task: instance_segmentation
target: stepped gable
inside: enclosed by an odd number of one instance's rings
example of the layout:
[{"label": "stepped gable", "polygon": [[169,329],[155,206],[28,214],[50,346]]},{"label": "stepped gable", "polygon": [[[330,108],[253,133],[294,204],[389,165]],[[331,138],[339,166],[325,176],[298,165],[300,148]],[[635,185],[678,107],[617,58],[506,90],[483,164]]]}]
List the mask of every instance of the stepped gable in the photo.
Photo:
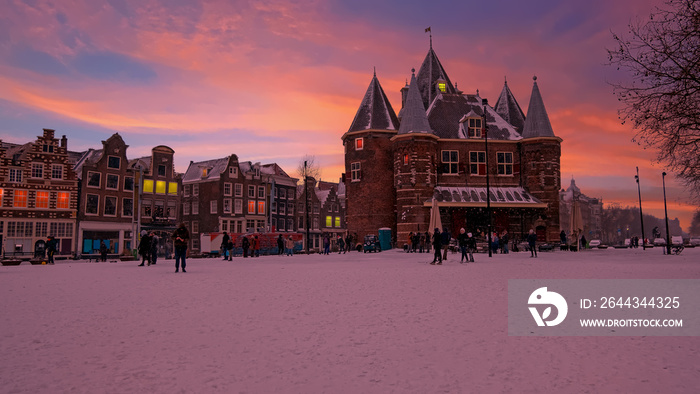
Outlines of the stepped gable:
[{"label": "stepped gable", "polygon": [[519,134],[522,134],[525,121],[525,116],[517,101],[508,86],[505,80],[504,86],[494,108],[497,114],[510,124],[517,130]]},{"label": "stepped gable", "polygon": [[424,109],[428,109],[433,100],[438,96],[436,86],[437,80],[445,80],[445,94],[456,94],[457,92],[431,46],[419,70],[416,78],[422,99]]},{"label": "stepped gable", "polygon": [[526,118],[522,134],[523,138],[551,137],[555,137],[547,112],[536,81],[538,77],[534,76],[533,79],[533,87]]},{"label": "stepped gable", "polygon": [[348,132],[367,130],[398,130],[399,126],[399,121],[378,80],[375,72],[363,99]]},{"label": "stepped gable", "polygon": [[407,96],[405,105],[402,111],[402,118],[399,130],[399,134],[416,133],[430,133],[432,132],[419,91],[414,68]]},{"label": "stepped gable", "polygon": [[[442,94],[438,96],[429,109],[428,118],[434,134],[440,138],[453,139],[466,138],[466,134],[461,129],[460,119],[469,114],[481,117],[483,113],[482,99],[477,95],[447,94]],[[517,140],[521,138],[516,129],[507,122],[491,107],[486,105],[486,122],[488,126],[488,138],[496,140]]]}]

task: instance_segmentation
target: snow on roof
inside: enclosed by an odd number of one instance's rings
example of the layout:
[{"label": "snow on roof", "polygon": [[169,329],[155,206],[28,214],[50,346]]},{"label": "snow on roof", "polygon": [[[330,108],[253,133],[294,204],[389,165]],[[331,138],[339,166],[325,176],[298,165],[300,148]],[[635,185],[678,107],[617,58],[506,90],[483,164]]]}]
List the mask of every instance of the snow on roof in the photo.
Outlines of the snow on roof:
[{"label": "snow on roof", "polygon": [[536,81],[537,77],[533,77],[533,87],[523,130],[522,134],[523,138],[546,137],[553,137],[555,136],[542,98]]},{"label": "snow on roof", "polygon": [[[229,157],[222,158],[198,162],[191,162],[182,180],[183,184],[198,181],[203,179],[212,180],[220,178],[221,173],[225,171],[228,165]],[[204,169],[207,169],[206,177],[202,177]]]},{"label": "snow on roof", "polygon": [[379,130],[397,130],[399,126],[398,119],[375,74],[373,77],[351,125],[348,132],[372,129]]},{"label": "snow on roof", "polygon": [[[486,187],[435,187],[433,197],[440,203],[455,203],[467,206],[471,205],[475,206],[479,205],[486,204],[487,200]],[[523,187],[490,187],[490,202],[517,206],[536,206],[547,205],[527,192]],[[425,201],[423,205],[430,205],[432,202],[432,198]]]}]

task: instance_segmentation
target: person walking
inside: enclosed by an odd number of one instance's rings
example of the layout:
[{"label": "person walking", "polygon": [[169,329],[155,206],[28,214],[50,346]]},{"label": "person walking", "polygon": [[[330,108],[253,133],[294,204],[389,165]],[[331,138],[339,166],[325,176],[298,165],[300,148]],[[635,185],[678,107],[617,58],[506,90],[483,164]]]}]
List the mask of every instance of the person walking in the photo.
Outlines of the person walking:
[{"label": "person walking", "polygon": [[260,246],[261,248],[260,241],[258,235],[255,235],[253,239],[253,248],[255,257],[259,257],[260,255]]},{"label": "person walking", "polygon": [[232,261],[234,245],[234,243],[232,239],[230,239],[227,244],[226,247],[228,251],[228,260],[231,261]]},{"label": "person walking", "polygon": [[564,230],[563,229],[560,233],[560,239],[561,249],[565,251],[568,246],[567,243],[567,236]]},{"label": "person walking", "polygon": [[99,248],[101,260],[102,262],[106,262],[107,261],[107,257],[108,249],[104,241],[101,241],[100,244],[100,250]]},{"label": "person walking", "polygon": [[464,228],[460,228],[460,233],[458,236],[458,244],[461,252],[461,256],[460,263],[464,263],[464,260],[469,263],[469,259],[467,255],[467,236],[466,232]]},{"label": "person walking", "polygon": [[227,232],[223,232],[222,240],[220,248],[223,256],[223,260],[227,260],[228,259],[227,255],[228,251],[228,245],[230,240],[230,236]]},{"label": "person walking", "polygon": [[286,255],[288,256],[293,256],[294,242],[292,237],[291,234],[285,242],[286,250]]},{"label": "person walking", "polygon": [[444,228],[442,233],[441,236],[441,245],[443,252],[442,260],[446,260],[447,259],[447,255],[450,242],[451,238],[451,235],[447,229],[448,228]]},{"label": "person walking", "polygon": [[537,236],[534,231],[533,229],[530,229],[528,234],[527,239],[531,253],[531,258],[536,257],[537,257],[537,253],[536,246]]},{"label": "person walking", "polygon": [[141,238],[140,243],[138,249],[139,253],[142,257],[142,263],[137,266],[144,266],[147,261],[149,267],[150,265],[151,242],[150,244],[151,239],[148,234],[144,229],[141,233]]},{"label": "person walking", "polygon": [[330,249],[330,238],[328,234],[325,234],[323,240],[323,245],[324,249],[323,254],[325,255],[329,255]]},{"label": "person walking", "polygon": [[242,237],[241,246],[243,250],[243,257],[246,258],[248,257],[248,251],[250,247],[250,242],[247,236],[244,236]]},{"label": "person walking", "polygon": [[159,238],[154,232],[151,232],[150,235],[151,240],[150,243],[150,248],[151,264],[154,265],[156,264],[158,256],[158,252]]},{"label": "person walking", "polygon": [[425,242],[425,248],[426,253],[430,253],[431,245],[431,235],[427,229],[425,233],[424,232]]},{"label": "person walking", "polygon": [[342,236],[340,235],[338,235],[337,242],[338,246],[338,250],[339,250],[338,254],[345,253],[345,243]]},{"label": "person walking", "polygon": [[467,251],[469,258],[469,262],[474,262],[473,253],[476,253],[476,239],[477,238],[473,237],[472,233],[467,233],[467,238],[466,242],[467,246]]},{"label": "person walking", "polygon": [[346,237],[345,244],[346,242],[346,249],[349,253],[352,249],[352,237],[349,233]]},{"label": "person walking", "polygon": [[51,264],[51,265],[55,264],[54,257],[54,256],[57,251],[58,247],[57,248],[58,242],[53,236],[48,236],[47,239],[46,245],[47,255],[48,259],[47,264]]},{"label": "person walking", "polygon": [[280,234],[277,240],[278,254],[280,256],[282,256],[284,252],[284,241],[283,236],[284,235]]},{"label": "person walking", "polygon": [[583,236],[582,234],[580,241],[581,244],[580,249],[586,249],[587,247],[587,241],[584,234]]},{"label": "person walking", "polygon": [[189,232],[186,227],[184,223],[181,223],[179,227],[174,231],[171,237],[173,239],[175,251],[176,269],[175,273],[179,272],[180,265],[181,265],[183,273],[186,273],[185,266],[186,268],[186,255],[188,243],[190,236]]},{"label": "person walking", "polygon": [[442,265],[442,235],[439,229],[435,227],[434,233],[432,237],[432,241],[434,249],[434,260],[429,264],[433,265],[437,265],[435,264]]},{"label": "person walking", "polygon": [[413,232],[409,232],[407,239],[406,247],[406,251],[410,254],[413,250],[412,246],[413,240]]},{"label": "person walking", "polygon": [[502,251],[503,254],[507,254],[509,253],[508,246],[509,238],[507,230],[504,230],[500,239],[500,244]]},{"label": "person walking", "polygon": [[423,253],[425,248],[425,243],[426,239],[425,238],[425,234],[419,232],[419,253]]}]

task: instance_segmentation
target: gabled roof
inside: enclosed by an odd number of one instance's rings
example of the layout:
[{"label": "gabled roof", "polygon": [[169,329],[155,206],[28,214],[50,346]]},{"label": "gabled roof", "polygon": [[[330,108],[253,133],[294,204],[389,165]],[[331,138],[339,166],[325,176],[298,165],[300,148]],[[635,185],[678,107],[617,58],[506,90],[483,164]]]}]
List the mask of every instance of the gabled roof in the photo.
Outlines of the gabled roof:
[{"label": "gabled roof", "polygon": [[[412,74],[411,81],[404,108],[402,110],[402,115],[401,124],[399,130],[399,134],[416,133],[430,133],[432,132],[420,94],[415,74]],[[415,69],[411,71],[415,73]]]},{"label": "gabled roof", "polygon": [[419,70],[416,78],[422,99],[424,109],[428,108],[436,96],[436,81],[440,79],[444,80],[446,82],[445,93],[449,94],[453,94],[457,93],[454,87],[446,73],[437,56],[431,46]]},{"label": "gabled roof", "polygon": [[398,130],[399,126],[398,119],[378,80],[375,73],[363,99],[348,132],[367,130],[371,129],[378,130]]},{"label": "gabled roof", "polygon": [[[229,161],[229,157],[222,158],[199,162],[191,162],[183,177],[183,183],[189,183],[201,180],[216,180],[220,178],[222,172],[224,172],[228,166]],[[202,174],[205,167],[207,170],[207,176],[202,179]]]},{"label": "gabled roof", "polygon": [[[429,110],[428,118],[434,134],[440,138],[453,139],[466,138],[466,133],[462,130],[463,124],[459,122],[467,115],[480,117],[484,114],[481,97],[474,95],[450,94],[442,94],[436,98]],[[498,140],[517,140],[521,138],[513,126],[500,117],[493,108],[487,105],[486,108],[486,122],[488,126],[488,138]]]},{"label": "gabled roof", "polygon": [[494,108],[499,115],[516,129],[521,135],[522,133],[525,121],[525,116],[517,101],[508,86],[506,81]]},{"label": "gabled roof", "polygon": [[91,148],[86,151],[82,153],[78,160],[74,164],[74,171],[80,180],[82,176],[82,168],[86,165],[94,165],[102,157],[103,149],[96,150]]},{"label": "gabled roof", "polygon": [[523,138],[550,137],[555,137],[553,130],[536,81],[538,77],[533,77],[533,88],[528,108],[528,112],[526,118],[522,134]]}]

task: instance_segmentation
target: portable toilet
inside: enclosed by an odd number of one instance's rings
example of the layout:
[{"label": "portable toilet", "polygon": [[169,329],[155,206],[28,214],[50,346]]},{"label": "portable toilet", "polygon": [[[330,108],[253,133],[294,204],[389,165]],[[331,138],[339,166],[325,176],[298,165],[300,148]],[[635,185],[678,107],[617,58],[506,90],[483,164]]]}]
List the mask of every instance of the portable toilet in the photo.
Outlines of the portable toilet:
[{"label": "portable toilet", "polygon": [[382,250],[387,250],[391,249],[391,229],[389,228],[380,228],[378,231],[378,236],[380,244]]}]

